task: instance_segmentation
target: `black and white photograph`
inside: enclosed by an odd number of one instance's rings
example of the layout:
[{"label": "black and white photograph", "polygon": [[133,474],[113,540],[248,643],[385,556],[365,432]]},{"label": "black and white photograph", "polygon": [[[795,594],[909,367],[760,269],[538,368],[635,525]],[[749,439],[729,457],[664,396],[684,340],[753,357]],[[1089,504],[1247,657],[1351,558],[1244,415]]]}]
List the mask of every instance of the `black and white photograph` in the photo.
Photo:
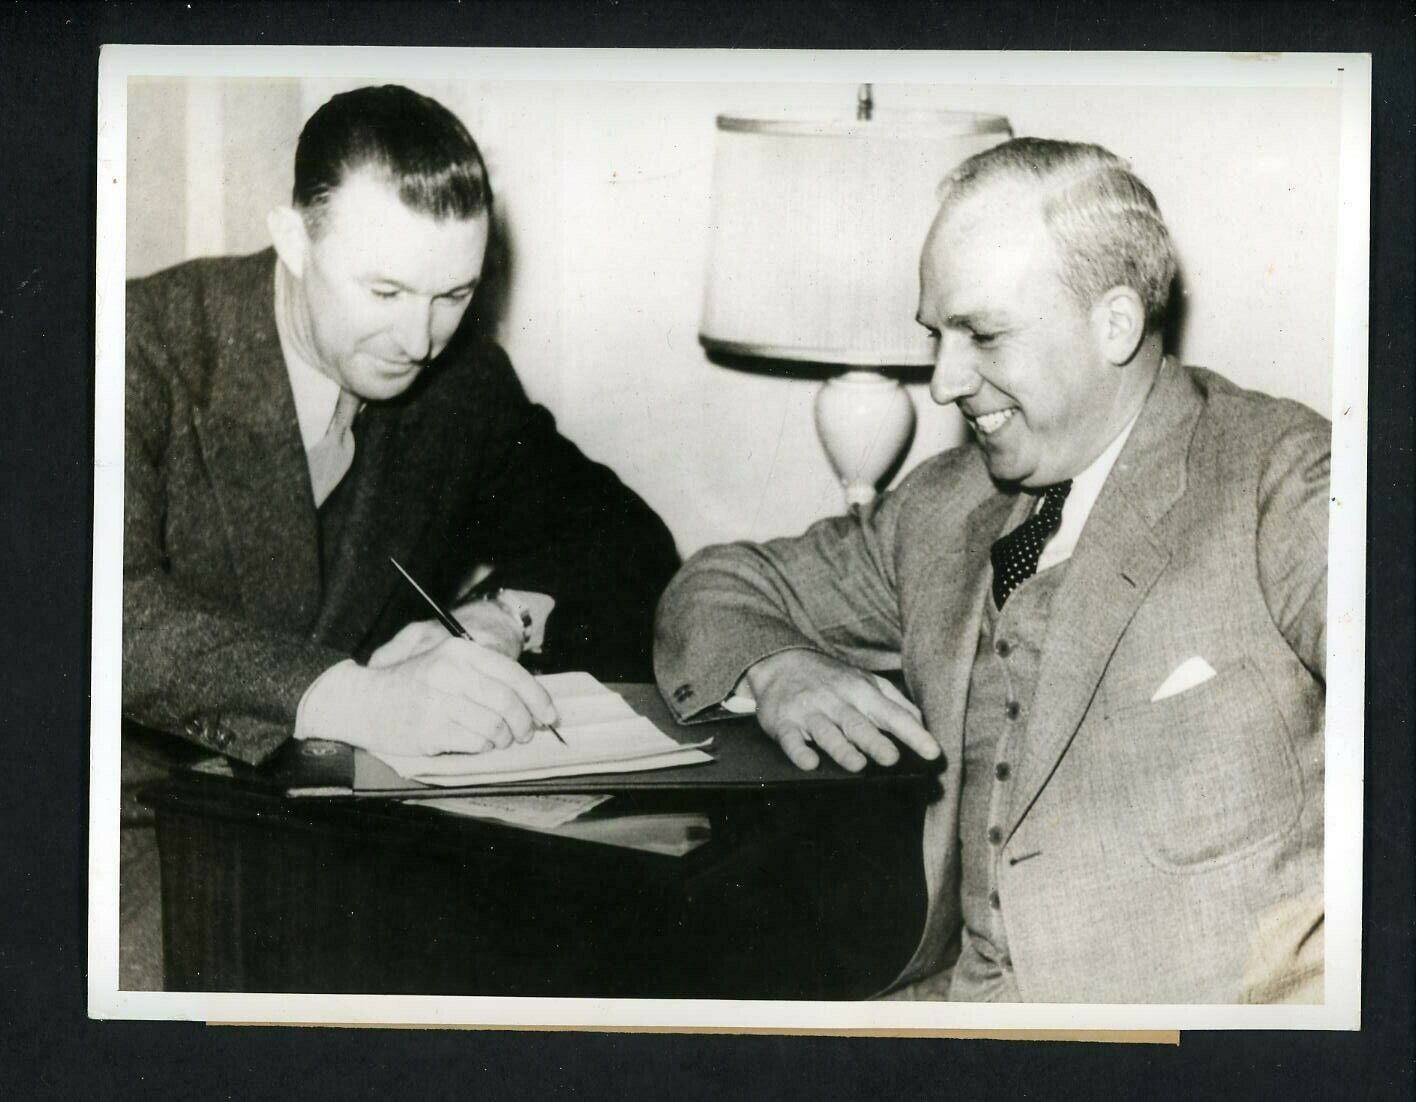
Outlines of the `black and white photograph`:
[{"label": "black and white photograph", "polygon": [[1360,1024],[1371,61],[1368,55],[109,47],[100,63],[88,997],[93,1018],[921,1033],[948,1029],[1356,1029]]}]

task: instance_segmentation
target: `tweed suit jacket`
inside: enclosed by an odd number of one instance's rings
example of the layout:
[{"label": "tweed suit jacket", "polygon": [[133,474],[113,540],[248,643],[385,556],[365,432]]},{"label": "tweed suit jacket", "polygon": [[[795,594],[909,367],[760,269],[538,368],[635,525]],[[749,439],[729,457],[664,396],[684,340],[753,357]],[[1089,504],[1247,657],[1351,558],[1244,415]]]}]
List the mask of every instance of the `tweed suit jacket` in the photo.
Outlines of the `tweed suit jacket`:
[{"label": "tweed suit jacket", "polygon": [[[1240,389],[1215,374],[1167,360],[1082,532],[1053,603],[997,858],[1001,909],[1019,992],[1026,1001],[1225,1002],[1321,997],[1323,801],[1329,422],[1301,406]],[[926,817],[922,849],[929,904],[918,949],[896,982],[899,997],[945,998],[960,931],[958,815],[966,696],[990,577],[990,544],[1024,517],[1032,499],[994,485],[974,445],[929,460],[871,507],[820,522],[799,538],[707,549],[690,560],[664,595],[657,618],[656,671],[663,696],[685,721],[723,700],[753,662],[784,649],[807,646],[875,671],[900,669],[948,763]],[[1197,655],[1217,676],[1176,695],[1151,701],[1170,672]]]},{"label": "tweed suit jacket", "polygon": [[556,432],[551,415],[528,401],[504,352],[465,327],[402,397],[365,406],[356,421],[357,456],[341,492],[349,494],[336,554],[321,556],[320,525],[273,313],[274,253],[195,261],[128,283],[126,343],[123,684],[124,716],[255,764],[290,736],[299,699],[321,671],[351,655],[361,660],[407,622],[430,617],[387,562],[394,555],[439,599],[450,601],[476,563],[492,564],[499,584],[547,593],[558,601],[547,627],[547,651],[559,665],[621,678],[646,674],[653,605],[678,562],[670,534],[653,512],[608,469],[592,462]]}]

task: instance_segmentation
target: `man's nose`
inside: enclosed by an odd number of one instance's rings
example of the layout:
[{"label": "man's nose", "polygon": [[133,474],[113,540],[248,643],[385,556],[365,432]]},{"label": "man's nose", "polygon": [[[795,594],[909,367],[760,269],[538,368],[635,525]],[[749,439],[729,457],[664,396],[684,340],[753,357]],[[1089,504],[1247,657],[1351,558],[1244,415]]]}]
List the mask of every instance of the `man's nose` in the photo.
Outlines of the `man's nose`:
[{"label": "man's nose", "polygon": [[400,319],[398,336],[401,351],[409,361],[422,362],[430,358],[433,344],[432,321],[432,301],[410,298]]},{"label": "man's nose", "polygon": [[931,397],[937,404],[946,405],[976,393],[982,384],[982,379],[975,368],[971,346],[967,337],[944,332],[939,338],[935,367],[930,386]]}]

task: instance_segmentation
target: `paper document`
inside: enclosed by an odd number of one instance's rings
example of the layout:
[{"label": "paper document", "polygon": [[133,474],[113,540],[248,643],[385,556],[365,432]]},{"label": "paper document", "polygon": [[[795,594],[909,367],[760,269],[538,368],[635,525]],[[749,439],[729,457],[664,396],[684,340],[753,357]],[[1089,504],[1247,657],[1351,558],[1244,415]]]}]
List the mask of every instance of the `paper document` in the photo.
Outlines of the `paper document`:
[{"label": "paper document", "polygon": [[375,755],[401,776],[426,784],[449,787],[603,773],[632,772],[709,762],[713,759],[702,750],[712,739],[688,745],[678,743],[636,712],[619,696],[587,673],[552,674],[537,678],[553,700],[561,720],[556,727],[564,743],[549,731],[537,731],[530,741],[478,754],[445,754],[429,756]]},{"label": "paper document", "polygon": [[412,805],[466,817],[495,819],[530,831],[674,857],[683,856],[712,840],[711,824],[707,815],[694,812],[638,813],[581,819],[582,813],[610,799],[609,795],[566,795],[508,797],[446,797],[405,801]]},{"label": "paper document", "polygon": [[551,832],[566,837],[675,857],[683,856],[712,840],[710,819],[702,813],[661,813],[657,814],[639,814],[572,821]]},{"label": "paper document", "polygon": [[417,806],[434,808],[448,813],[477,818],[489,818],[523,827],[553,829],[568,823],[611,798],[609,794],[550,794],[526,796],[456,796],[406,801]]}]

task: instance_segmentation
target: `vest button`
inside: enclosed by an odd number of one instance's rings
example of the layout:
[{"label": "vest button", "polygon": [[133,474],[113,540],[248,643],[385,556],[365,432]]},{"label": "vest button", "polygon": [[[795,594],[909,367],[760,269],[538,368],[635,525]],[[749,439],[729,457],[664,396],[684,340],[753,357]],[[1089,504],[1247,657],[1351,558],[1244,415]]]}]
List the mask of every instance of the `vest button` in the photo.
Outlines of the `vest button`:
[{"label": "vest button", "polygon": [[990,844],[995,845],[1000,844],[1003,839],[1003,834],[1000,827],[992,826],[987,830],[987,838]]},{"label": "vest button", "polygon": [[989,893],[988,900],[991,908],[997,910],[1001,908],[1001,901],[998,892],[995,890]]},{"label": "vest button", "polygon": [[995,776],[999,782],[1006,781],[1009,777],[1011,773],[1011,766],[1006,762],[1000,762],[995,765]]},{"label": "vest button", "polygon": [[995,644],[995,651],[1001,657],[1006,659],[1012,653],[1012,646],[1006,639],[998,639]]},{"label": "vest button", "polygon": [[1016,701],[1008,701],[1005,706],[1004,710],[1006,717],[1010,720],[1015,720],[1019,717],[1021,710],[1020,704]]}]

